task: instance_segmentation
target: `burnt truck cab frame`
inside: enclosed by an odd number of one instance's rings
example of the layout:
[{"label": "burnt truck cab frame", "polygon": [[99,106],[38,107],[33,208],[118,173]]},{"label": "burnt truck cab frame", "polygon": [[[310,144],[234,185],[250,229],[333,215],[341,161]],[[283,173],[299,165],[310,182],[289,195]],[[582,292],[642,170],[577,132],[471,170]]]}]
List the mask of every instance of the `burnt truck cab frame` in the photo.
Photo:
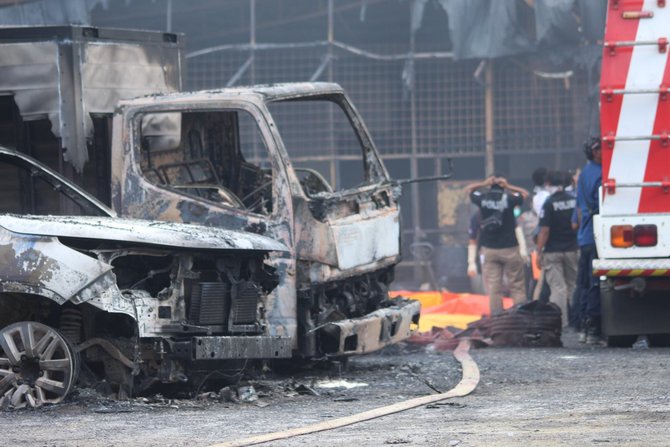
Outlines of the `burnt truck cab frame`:
[{"label": "burnt truck cab frame", "polygon": [[[122,215],[170,221],[192,223],[255,232],[281,242],[289,248],[289,256],[273,256],[271,262],[280,274],[279,284],[269,296],[267,317],[271,334],[293,339],[293,348],[305,357],[366,353],[407,338],[420,313],[418,302],[388,299],[388,286],[393,278],[393,268],[400,260],[399,186],[391,181],[360,116],[340,86],[330,83],[296,83],[159,95],[121,101],[114,116],[112,144],[112,207]],[[349,159],[358,160],[354,184],[335,190],[322,171],[300,163],[300,157],[289,157],[299,149],[285,141],[286,122],[295,122],[294,105],[304,113],[324,105],[329,119],[338,114],[337,129],[329,130],[359,152],[349,151]],[[320,148],[310,147],[312,154]]]},{"label": "burnt truck cab frame", "polygon": [[[266,313],[268,293],[277,285],[277,272],[266,263],[268,255],[286,253],[286,247],[276,240],[253,233],[178,223],[118,218],[115,213],[73,183],[26,155],[0,146],[0,175],[4,197],[0,211],[0,346],[0,408],[32,406],[61,402],[76,381],[80,363],[118,388],[120,395],[142,390],[155,383],[194,382],[199,371],[221,370],[223,362],[292,357],[290,338],[270,334]],[[69,208],[74,214],[57,214]]]}]

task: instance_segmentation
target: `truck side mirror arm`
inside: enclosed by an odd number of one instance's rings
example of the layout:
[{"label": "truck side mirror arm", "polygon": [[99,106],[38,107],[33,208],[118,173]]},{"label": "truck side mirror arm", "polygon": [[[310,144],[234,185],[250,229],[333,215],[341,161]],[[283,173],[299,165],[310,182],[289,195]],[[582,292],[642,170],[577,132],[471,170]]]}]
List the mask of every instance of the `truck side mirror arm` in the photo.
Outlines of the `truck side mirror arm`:
[{"label": "truck side mirror arm", "polygon": [[392,182],[396,185],[401,186],[409,184],[416,183],[436,181],[446,180],[450,179],[453,175],[454,171],[453,166],[453,161],[450,157],[449,159],[447,159],[449,171],[447,174],[436,176],[422,177],[406,179],[395,180]]}]

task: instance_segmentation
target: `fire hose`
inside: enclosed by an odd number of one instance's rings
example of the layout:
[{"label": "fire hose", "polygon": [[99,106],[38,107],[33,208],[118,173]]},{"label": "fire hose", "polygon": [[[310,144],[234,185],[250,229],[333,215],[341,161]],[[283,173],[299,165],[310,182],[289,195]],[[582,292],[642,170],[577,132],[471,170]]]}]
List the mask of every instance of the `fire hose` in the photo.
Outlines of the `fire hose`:
[{"label": "fire hose", "polygon": [[254,445],[343,427],[389,415],[450,398],[467,396],[475,389],[480,379],[480,373],[477,365],[469,354],[471,344],[469,339],[462,339],[453,354],[462,367],[462,377],[459,383],[452,389],[444,393],[428,395],[377,408],[356,414],[282,431],[248,437],[211,446],[212,447],[241,447]]}]

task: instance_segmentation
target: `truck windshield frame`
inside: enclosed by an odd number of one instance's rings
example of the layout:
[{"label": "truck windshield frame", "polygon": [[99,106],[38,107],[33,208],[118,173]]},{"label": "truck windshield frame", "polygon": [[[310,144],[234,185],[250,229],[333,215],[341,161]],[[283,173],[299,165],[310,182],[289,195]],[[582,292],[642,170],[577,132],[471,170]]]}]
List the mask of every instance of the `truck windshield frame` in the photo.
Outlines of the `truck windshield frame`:
[{"label": "truck windshield frame", "polygon": [[[353,191],[388,180],[388,175],[366,128],[354,107],[343,93],[328,93],[326,94],[304,95],[267,100],[266,104],[278,131],[284,147],[289,157],[307,197],[326,197],[333,193]],[[314,151],[318,148],[322,150],[318,153]]]},{"label": "truck windshield frame", "polygon": [[[276,187],[276,177],[283,172],[281,155],[275,156],[274,140],[260,111],[252,104],[214,102],[205,106],[174,104],[158,108],[143,108],[132,115],[137,150],[135,163],[144,179],[154,185],[207,203],[241,212],[268,217],[277,216],[276,204],[280,193]],[[154,114],[156,123],[167,123],[162,131],[152,127],[146,120]],[[181,123],[169,123],[170,119],[174,120],[177,115]]]}]

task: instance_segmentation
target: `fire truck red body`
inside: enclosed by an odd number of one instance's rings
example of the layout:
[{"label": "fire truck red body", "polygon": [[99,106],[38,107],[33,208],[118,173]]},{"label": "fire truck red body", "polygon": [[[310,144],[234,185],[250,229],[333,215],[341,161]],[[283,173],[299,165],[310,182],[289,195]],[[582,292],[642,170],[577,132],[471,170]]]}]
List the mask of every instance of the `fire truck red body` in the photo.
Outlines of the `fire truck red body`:
[{"label": "fire truck red body", "polygon": [[631,342],[636,335],[647,335],[654,340],[667,339],[670,332],[670,68],[668,62],[668,40],[670,32],[670,2],[663,0],[610,0],[608,6],[601,81],[601,115],[603,184],[600,191],[600,211],[593,221],[599,259],[593,263],[594,273],[601,277],[601,293],[603,331],[611,344]]}]

